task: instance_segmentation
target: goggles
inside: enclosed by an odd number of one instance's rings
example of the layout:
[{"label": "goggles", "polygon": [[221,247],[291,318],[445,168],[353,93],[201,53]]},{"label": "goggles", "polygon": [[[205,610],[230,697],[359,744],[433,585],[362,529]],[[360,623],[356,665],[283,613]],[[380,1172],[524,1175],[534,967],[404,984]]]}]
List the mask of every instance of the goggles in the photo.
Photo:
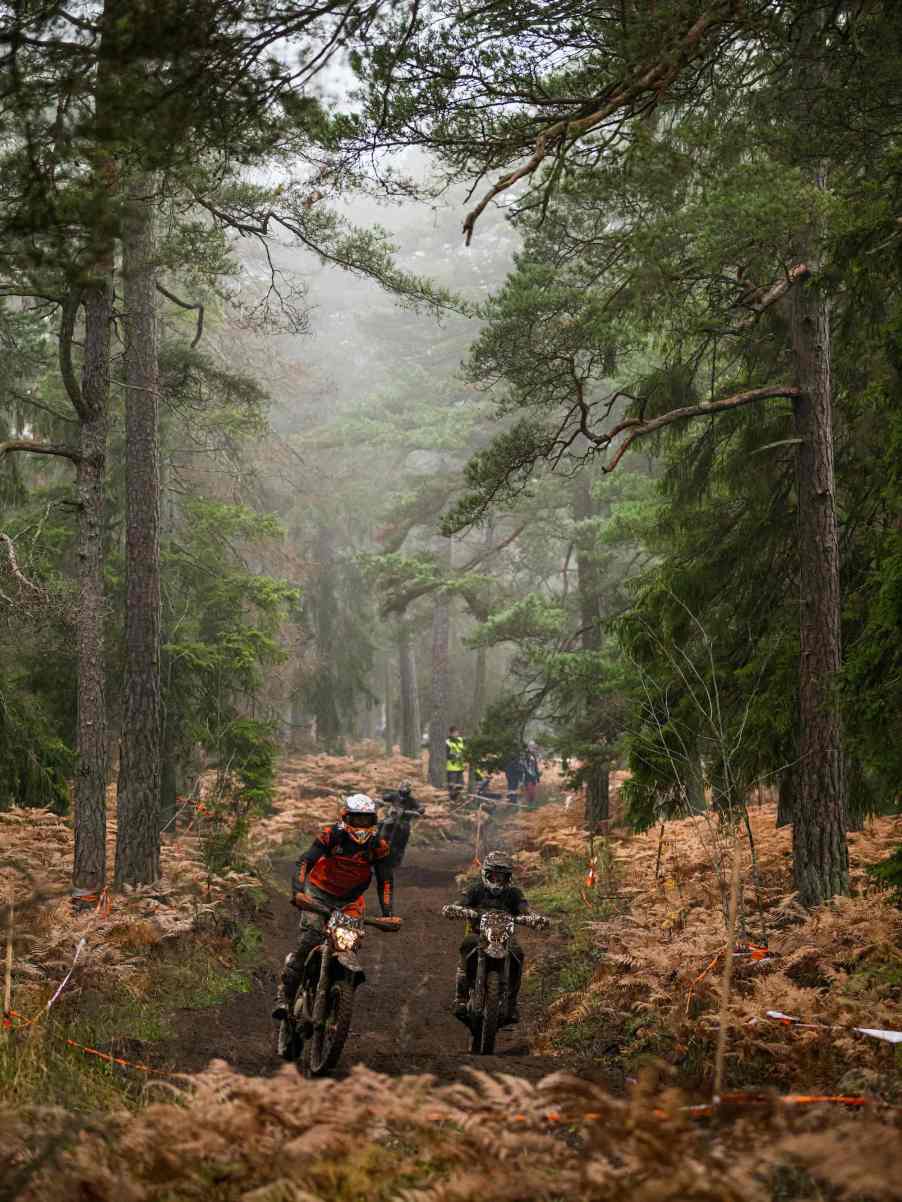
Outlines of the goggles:
[{"label": "goggles", "polygon": [[346,825],[359,828],[366,828],[375,826],[377,822],[377,816],[372,813],[362,813],[350,812],[345,814],[343,820]]},{"label": "goggles", "polygon": [[494,884],[504,884],[510,881],[512,874],[508,871],[500,869],[488,869],[485,873],[485,879]]}]

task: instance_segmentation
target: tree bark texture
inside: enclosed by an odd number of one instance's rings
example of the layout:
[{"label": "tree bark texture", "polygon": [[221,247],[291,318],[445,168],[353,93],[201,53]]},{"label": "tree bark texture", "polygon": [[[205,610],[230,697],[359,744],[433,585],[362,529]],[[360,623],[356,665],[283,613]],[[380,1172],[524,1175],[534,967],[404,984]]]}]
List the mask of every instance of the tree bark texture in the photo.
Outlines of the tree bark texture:
[{"label": "tree bark texture", "polygon": [[[446,783],[446,741],[448,728],[450,615],[450,600],[447,593],[440,589],[435,596],[432,627],[431,700],[429,731],[429,756],[428,773],[430,784],[441,789]],[[451,563],[451,539],[447,541],[446,561],[449,567]]]},{"label": "tree bark texture", "polygon": [[104,609],[104,523],[108,414],[110,339],[112,311],[112,255],[97,262],[98,275],[82,292],[85,320],[80,406],[80,457],[77,480],[79,511],[78,550],[78,633],[77,740],[78,764],[75,789],[75,834],[73,884],[76,889],[96,891],[105,887],[106,874],[107,721],[105,703]]},{"label": "tree bark texture", "polygon": [[[575,541],[577,562],[577,585],[581,629],[580,642],[583,651],[599,651],[601,646],[601,575],[592,544],[594,540],[592,535],[578,533]],[[610,762],[600,760],[590,764],[586,780],[586,820],[589,831],[597,830],[610,817]],[[598,507],[591,493],[592,478],[585,472],[576,479],[573,512],[575,520],[582,522],[598,516]],[[586,697],[587,721],[591,722],[592,698]]]},{"label": "tree bark texture", "polygon": [[393,753],[395,742],[393,692],[393,667],[390,652],[386,649],[383,666],[384,702],[384,742],[386,754],[390,757]]},{"label": "tree bark texture", "polygon": [[123,264],[126,398],[125,403],[126,453],[126,641],[125,698],[117,804],[116,884],[149,884],[160,877],[161,707],[160,654],[161,631],[160,538],[159,339],[156,306],[155,220],[152,179],[138,179],[131,189],[124,225]]},{"label": "tree bark texture", "polygon": [[[594,540],[590,534],[578,532],[575,541],[577,560],[577,586],[579,602],[581,633],[581,646],[584,651],[598,651],[601,645],[601,581],[599,569],[592,544]],[[584,471],[576,479],[573,514],[576,521],[583,522],[598,516],[598,507],[591,493],[591,478]]]},{"label": "tree bark texture", "polygon": [[441,788],[446,784],[446,743],[448,728],[450,602],[446,593],[436,594],[432,626],[432,658],[431,701],[429,731],[429,781],[434,787]]},{"label": "tree bark texture", "polygon": [[[487,648],[480,644],[476,650],[472,712],[469,720],[470,730],[475,730],[480,724],[486,707],[487,685]],[[490,558],[495,544],[495,522],[490,519],[486,525],[484,543],[484,558]]]},{"label": "tree bark texture", "polygon": [[586,783],[586,828],[593,833],[597,833],[610,816],[610,764],[606,762],[598,762],[592,765]]},{"label": "tree bark texture", "polygon": [[800,440],[797,456],[797,488],[800,577],[800,733],[798,785],[793,826],[794,875],[801,903],[810,907],[848,890],[847,807],[845,769],[840,718],[831,690],[841,665],[840,561],[835,502],[832,406],[830,309],[828,300],[816,283],[796,286],[791,295],[792,338],[800,396],[794,402],[794,431]]},{"label": "tree bark texture", "polygon": [[325,525],[320,525],[317,537],[317,558],[318,566],[315,590],[315,622],[317,649],[317,665],[313,699],[316,719],[317,741],[330,751],[337,750],[340,736],[340,724],[334,685],[335,665],[335,615],[337,599],[334,531]]},{"label": "tree bark texture", "polygon": [[399,658],[401,723],[400,742],[402,755],[414,759],[420,759],[420,742],[422,729],[414,650],[409,625],[403,617],[398,624],[398,652]]},{"label": "tree bark texture", "polygon": [[795,801],[797,789],[797,765],[790,765],[781,772],[779,781],[776,826],[780,828],[792,824],[795,807]]}]

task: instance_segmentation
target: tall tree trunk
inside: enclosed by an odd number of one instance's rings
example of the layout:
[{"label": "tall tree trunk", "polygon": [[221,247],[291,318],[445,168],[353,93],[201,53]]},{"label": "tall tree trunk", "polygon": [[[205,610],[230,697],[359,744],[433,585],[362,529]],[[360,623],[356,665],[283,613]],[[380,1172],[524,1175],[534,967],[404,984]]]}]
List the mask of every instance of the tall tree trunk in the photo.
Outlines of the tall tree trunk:
[{"label": "tall tree trunk", "polygon": [[132,185],[124,224],[123,263],[126,398],[125,403],[126,453],[126,638],[125,699],[117,805],[116,884],[149,884],[160,877],[161,700],[160,667],[161,596],[160,591],[160,518],[159,345],[156,306],[155,220],[152,179],[140,178]]},{"label": "tall tree trunk", "polygon": [[79,403],[80,427],[80,460],[77,479],[79,509],[78,576],[79,609],[78,628],[77,745],[78,761],[75,792],[75,835],[73,884],[76,889],[97,891],[106,884],[106,859],[107,718],[105,704],[104,605],[104,521],[108,417],[110,339],[112,312],[112,252],[98,257],[95,266],[96,276],[82,291],[85,319],[83,364]]},{"label": "tall tree trunk", "polygon": [[[835,503],[832,408],[830,311],[827,296],[816,280],[793,289],[791,305],[793,346],[800,397],[794,401],[794,428],[800,441],[797,460],[798,526],[800,573],[800,733],[798,787],[793,826],[794,875],[802,905],[812,906],[848,890],[847,807],[845,769],[840,718],[831,690],[841,665],[840,562]],[[824,187],[823,177],[818,175],[817,184]]]},{"label": "tall tree trunk", "polygon": [[591,766],[586,782],[586,828],[591,832],[597,832],[610,816],[610,762],[600,761]]},{"label": "tall tree trunk", "polygon": [[[480,723],[485,709],[487,674],[487,663],[486,648],[481,645],[476,648],[476,655],[474,677],[474,688],[471,718],[471,729],[476,730]],[[477,776],[477,766],[471,762],[468,766],[467,779],[467,792],[471,794],[475,792]]]},{"label": "tall tree trunk", "polygon": [[846,755],[847,817],[848,831],[859,832],[863,831],[865,818],[868,813],[872,812],[873,799],[861,759],[855,755]]},{"label": "tall tree trunk", "polygon": [[334,532],[324,524],[319,527],[317,538],[317,555],[318,567],[315,591],[315,624],[317,640],[317,664],[313,698],[316,721],[317,739],[329,751],[338,750],[340,737],[340,724],[335,691],[335,627],[336,585],[335,540]]},{"label": "tall tree trunk", "polygon": [[387,756],[393,755],[395,742],[394,717],[393,710],[393,678],[392,663],[390,651],[386,649],[384,657],[383,671],[384,693],[384,743]]},{"label": "tall tree trunk", "polygon": [[[430,783],[439,789],[446,784],[446,742],[448,730],[450,611],[450,600],[446,591],[442,590],[435,594],[432,628],[431,693],[431,704],[429,730],[429,755],[428,774]],[[447,542],[446,561],[450,569],[452,551],[450,538]]]},{"label": "tall tree trunk", "polygon": [[474,674],[474,686],[471,718],[470,722],[472,729],[476,729],[480,724],[485,710],[487,686],[487,649],[481,645],[476,648],[476,654]]},{"label": "tall tree trunk", "polygon": [[[486,705],[487,667],[487,648],[481,643],[476,650],[472,711],[470,719],[470,727],[473,731],[480,725]],[[489,558],[495,546],[495,525],[494,520],[490,518],[486,524],[483,553],[485,558]],[[480,611],[475,616],[480,620],[484,620],[485,614]]]},{"label": "tall tree trunk", "polygon": [[777,828],[781,828],[792,823],[795,809],[795,801],[797,790],[797,766],[793,764],[785,768],[780,774],[778,790],[778,799],[776,823]]},{"label": "tall tree trunk", "polygon": [[398,652],[399,658],[401,726],[400,736],[401,754],[415,760],[420,758],[421,722],[414,649],[411,637],[409,623],[403,617],[398,623]]},{"label": "tall tree trunk", "polygon": [[[575,542],[577,554],[577,582],[580,616],[580,642],[583,651],[598,651],[601,646],[601,576],[594,549],[594,535],[577,531]],[[590,831],[596,830],[610,817],[610,761],[598,758],[589,764],[586,776],[586,823]],[[589,473],[583,472],[576,478],[573,508],[574,517],[579,523],[598,516],[598,507],[591,493],[592,479]],[[587,726],[591,721],[592,698],[586,698]]]}]

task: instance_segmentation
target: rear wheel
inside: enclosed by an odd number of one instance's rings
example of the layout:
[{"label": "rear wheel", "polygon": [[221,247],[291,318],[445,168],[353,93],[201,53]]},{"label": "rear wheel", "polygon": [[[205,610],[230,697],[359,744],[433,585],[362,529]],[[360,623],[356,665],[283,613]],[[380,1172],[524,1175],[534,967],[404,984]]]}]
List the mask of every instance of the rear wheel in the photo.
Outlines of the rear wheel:
[{"label": "rear wheel", "polygon": [[304,1047],[304,1070],[307,1077],[321,1076],[337,1065],[349,1032],[352,1017],[354,988],[350,981],[342,979],[331,983],[324,1027],[315,1029]]},{"label": "rear wheel", "polygon": [[496,1034],[498,1028],[500,1009],[500,981],[497,972],[490,972],[486,978],[484,1009],[482,1019],[478,1054],[491,1055],[494,1051]]}]

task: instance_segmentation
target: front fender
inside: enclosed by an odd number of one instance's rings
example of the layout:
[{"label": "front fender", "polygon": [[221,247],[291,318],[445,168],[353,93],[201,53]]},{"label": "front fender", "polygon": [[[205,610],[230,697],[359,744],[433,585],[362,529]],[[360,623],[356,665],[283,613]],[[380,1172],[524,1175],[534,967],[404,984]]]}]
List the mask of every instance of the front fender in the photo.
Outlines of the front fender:
[{"label": "front fender", "polygon": [[343,972],[351,981],[355,988],[361,984],[363,984],[366,979],[365,971],[358,957],[352,953],[343,952],[339,952],[334,957]]}]

